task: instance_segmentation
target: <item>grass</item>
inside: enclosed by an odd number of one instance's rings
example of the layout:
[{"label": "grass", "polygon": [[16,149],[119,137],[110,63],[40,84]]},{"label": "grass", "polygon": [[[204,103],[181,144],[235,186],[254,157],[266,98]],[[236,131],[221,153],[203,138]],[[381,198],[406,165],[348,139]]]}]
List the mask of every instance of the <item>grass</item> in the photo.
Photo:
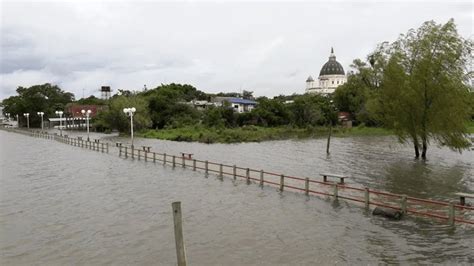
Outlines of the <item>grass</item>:
[{"label": "grass", "polygon": [[[327,137],[329,128],[325,127],[298,128],[292,127],[264,127],[250,126],[235,128],[208,128],[201,126],[189,126],[180,128],[156,130],[149,129],[138,132],[138,136],[146,138],[154,138],[166,140],[209,143],[228,143],[255,142],[271,140],[294,139],[299,139],[321,137]],[[390,131],[381,128],[359,127],[348,129],[338,127],[333,129],[333,136],[339,137],[354,136],[378,136],[391,135]]]},{"label": "grass", "polygon": [[474,134],[474,121],[470,121],[466,123],[466,125],[468,133],[473,134]]},{"label": "grass", "polygon": [[[201,126],[187,126],[187,127],[157,130],[151,129],[143,130],[137,133],[137,136],[147,138],[153,138],[165,140],[210,143],[229,143],[252,142],[256,142],[272,140],[295,139],[299,139],[323,137],[327,137],[329,128],[327,127],[311,127],[307,128],[285,127],[267,127],[249,126],[234,128],[209,128]],[[374,127],[359,126],[348,129],[349,128],[334,127],[332,135],[335,137],[365,136],[386,136],[393,135],[393,132],[387,129]],[[470,121],[466,125],[469,133],[474,133],[474,121]]]}]

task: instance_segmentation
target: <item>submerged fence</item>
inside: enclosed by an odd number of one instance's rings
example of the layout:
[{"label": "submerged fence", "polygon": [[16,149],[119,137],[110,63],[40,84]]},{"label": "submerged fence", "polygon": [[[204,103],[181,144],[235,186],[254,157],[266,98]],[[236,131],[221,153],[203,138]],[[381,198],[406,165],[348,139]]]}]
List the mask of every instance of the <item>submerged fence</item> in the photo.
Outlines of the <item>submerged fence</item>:
[{"label": "submerged fence", "polygon": [[235,181],[237,178],[246,180],[248,184],[256,183],[262,186],[267,185],[275,187],[282,192],[288,189],[309,195],[324,196],[351,201],[368,209],[372,206],[377,206],[399,211],[405,215],[411,214],[417,216],[429,217],[452,224],[457,223],[469,224],[474,225],[473,214],[474,216],[474,207],[442,201],[419,198],[376,190],[365,187],[358,187],[339,182],[329,181],[321,175],[321,181],[314,178],[293,176],[280,173],[269,172],[262,169],[253,169],[192,158],[186,154],[176,155],[164,153],[151,152],[149,148],[137,149],[117,144],[119,151],[119,156],[121,157],[160,163],[174,167],[190,168],[194,171],[200,170],[207,174],[211,173],[216,174],[220,179],[225,176],[232,177]]},{"label": "submerged fence", "polygon": [[[202,171],[207,175],[211,173],[217,175],[221,180],[226,176],[236,179],[244,179],[249,184],[255,183],[261,186],[270,186],[275,187],[281,192],[288,190],[299,192],[308,195],[329,197],[336,200],[343,199],[368,209],[374,206],[382,207],[399,211],[405,215],[411,215],[430,218],[453,225],[457,223],[474,225],[474,207],[443,201],[419,198],[376,190],[365,187],[359,187],[346,184],[342,178],[340,182],[326,180],[328,175],[321,175],[321,179],[294,176],[285,174],[266,171],[262,169],[255,169],[225,164],[192,158],[192,154],[184,153],[177,155],[149,151],[151,147],[145,147],[141,149],[125,146],[120,143],[116,143],[119,157],[134,159],[189,169],[193,171]],[[93,142],[84,140],[80,137],[74,138],[52,134],[14,129],[7,130],[30,136],[54,140],[74,146],[89,149],[94,151],[109,152],[109,143],[104,143],[97,140]]]},{"label": "submerged fence", "polygon": [[30,131],[8,128],[1,128],[9,132],[13,132],[25,135],[39,138],[55,140],[56,141],[73,146],[84,148],[94,151],[101,152],[109,153],[109,143],[105,142],[100,142],[100,140],[96,139],[93,141],[87,140],[83,140],[82,137],[72,138],[67,135],[61,136],[57,134],[50,134],[46,132],[36,131]]}]

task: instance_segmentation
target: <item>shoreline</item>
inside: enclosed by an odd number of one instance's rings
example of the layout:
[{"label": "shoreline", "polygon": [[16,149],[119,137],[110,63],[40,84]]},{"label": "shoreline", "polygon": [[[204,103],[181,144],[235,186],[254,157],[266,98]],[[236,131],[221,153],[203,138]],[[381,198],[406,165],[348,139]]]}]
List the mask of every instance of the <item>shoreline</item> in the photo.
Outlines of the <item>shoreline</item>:
[{"label": "shoreline", "polygon": [[[209,128],[198,126],[191,126],[179,128],[156,130],[152,129],[142,130],[136,133],[137,137],[158,139],[183,142],[216,143],[234,143],[257,142],[276,140],[303,139],[320,138],[324,138],[328,136],[329,131],[329,127],[295,128],[297,127],[265,127],[249,126],[234,128]],[[367,127],[358,127],[350,128],[334,127],[332,130],[332,137],[369,136],[389,136],[394,134],[391,131],[383,128]]]}]

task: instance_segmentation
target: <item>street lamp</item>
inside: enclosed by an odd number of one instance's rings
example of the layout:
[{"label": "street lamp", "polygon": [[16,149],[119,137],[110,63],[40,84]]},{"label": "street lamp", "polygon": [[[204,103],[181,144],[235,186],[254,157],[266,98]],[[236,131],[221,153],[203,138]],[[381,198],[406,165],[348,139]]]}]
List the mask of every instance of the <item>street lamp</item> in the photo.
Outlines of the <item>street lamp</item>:
[{"label": "street lamp", "polygon": [[130,116],[131,130],[131,145],[132,151],[134,147],[133,142],[133,113],[136,112],[136,108],[134,107],[130,107],[132,108],[124,108],[123,111],[126,115]]},{"label": "street lamp", "polygon": [[23,114],[27,119],[27,127],[29,130],[29,113],[25,113]]},{"label": "street lamp", "polygon": [[44,131],[43,128],[44,130],[43,120],[44,112],[37,112],[37,114],[41,116],[41,129],[42,133]]},{"label": "street lamp", "polygon": [[81,113],[84,115],[86,115],[86,119],[87,133],[87,141],[89,141],[89,119],[90,115],[92,112],[91,110],[87,110],[87,111],[83,109],[82,111],[81,109]]},{"label": "street lamp", "polygon": [[55,111],[56,114],[59,115],[60,119],[60,127],[59,125],[60,131],[60,136],[62,136],[62,116],[64,112],[62,111]]}]

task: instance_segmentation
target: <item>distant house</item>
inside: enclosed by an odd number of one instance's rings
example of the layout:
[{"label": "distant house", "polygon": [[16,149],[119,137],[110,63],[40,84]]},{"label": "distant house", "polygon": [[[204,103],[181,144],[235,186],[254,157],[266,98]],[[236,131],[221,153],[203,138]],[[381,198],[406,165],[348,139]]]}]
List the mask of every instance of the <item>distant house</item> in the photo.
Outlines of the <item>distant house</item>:
[{"label": "distant house", "polygon": [[249,112],[256,107],[257,103],[256,101],[245,99],[234,97],[215,97],[213,100],[216,106],[226,106],[227,103],[230,107],[232,107],[235,112],[242,113]]},{"label": "distant house", "polygon": [[86,116],[82,114],[81,110],[91,110],[90,119],[96,116],[100,111],[101,111],[108,107],[104,105],[83,105],[72,103],[66,105],[62,118],[57,117],[53,117],[49,118],[50,126],[55,127],[60,125],[61,123],[63,128],[81,128],[85,127],[86,123]]},{"label": "distant house", "polygon": [[203,100],[194,100],[190,102],[185,103],[192,106],[198,110],[205,110],[212,106],[216,106],[215,105],[214,103]]}]

